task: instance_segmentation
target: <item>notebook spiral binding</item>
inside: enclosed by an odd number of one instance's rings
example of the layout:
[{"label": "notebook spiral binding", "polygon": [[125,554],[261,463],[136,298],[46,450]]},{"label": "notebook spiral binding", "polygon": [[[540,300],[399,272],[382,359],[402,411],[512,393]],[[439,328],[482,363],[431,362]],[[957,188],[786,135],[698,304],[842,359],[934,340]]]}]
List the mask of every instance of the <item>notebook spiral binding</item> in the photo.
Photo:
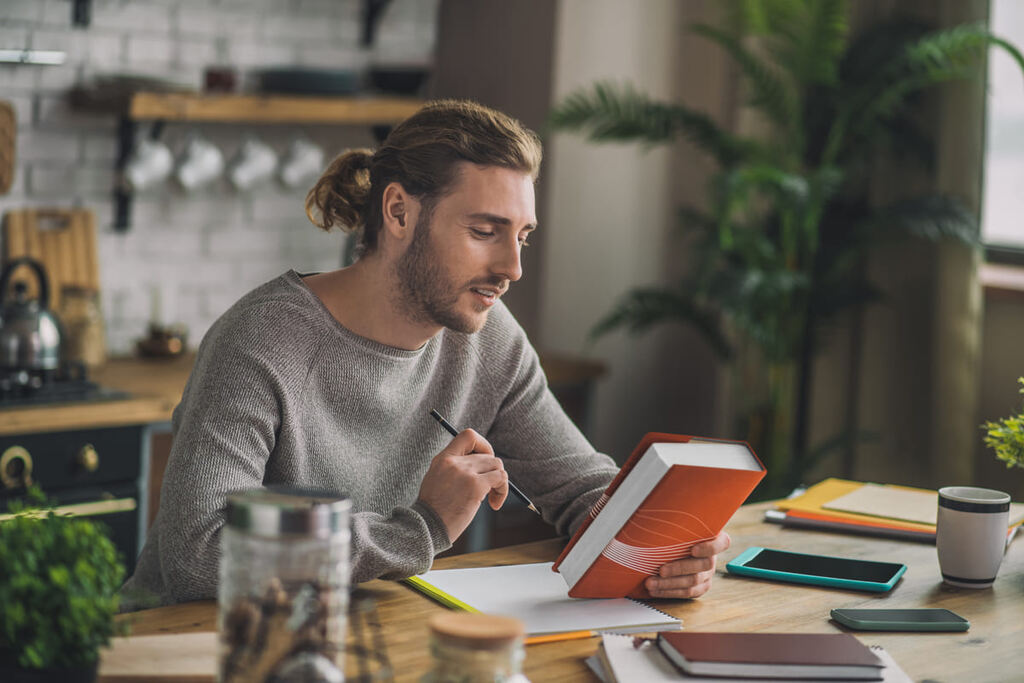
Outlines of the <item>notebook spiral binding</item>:
[{"label": "notebook spiral binding", "polygon": [[638,599],[632,598],[625,598],[653,610],[664,616],[678,621],[682,624],[682,620],[654,607],[653,606]]},{"label": "notebook spiral binding", "polygon": [[[656,608],[649,604],[638,599],[627,597],[626,599],[652,610],[665,617],[679,622],[680,628],[682,628],[682,620],[674,616]],[[611,634],[625,636],[630,636],[639,631],[641,632],[653,630],[648,628],[641,629],[634,629],[627,631],[623,631],[612,629],[602,629],[597,632],[601,634]]]}]

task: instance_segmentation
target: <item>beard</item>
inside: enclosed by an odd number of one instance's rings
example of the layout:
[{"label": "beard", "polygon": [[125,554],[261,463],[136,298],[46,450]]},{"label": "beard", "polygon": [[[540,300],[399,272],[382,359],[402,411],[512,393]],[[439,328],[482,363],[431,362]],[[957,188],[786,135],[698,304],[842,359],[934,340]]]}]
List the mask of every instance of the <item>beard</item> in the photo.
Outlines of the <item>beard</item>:
[{"label": "beard", "polygon": [[[411,242],[396,264],[396,272],[399,289],[399,306],[410,319],[418,323],[436,324],[460,333],[471,334],[481,329],[486,320],[486,316],[473,316],[460,313],[458,309],[459,296],[472,285],[457,286],[443,265],[443,259],[438,255],[431,238],[432,207],[425,207],[418,219]],[[474,284],[486,284],[501,287],[505,281],[501,278],[495,277]]]}]

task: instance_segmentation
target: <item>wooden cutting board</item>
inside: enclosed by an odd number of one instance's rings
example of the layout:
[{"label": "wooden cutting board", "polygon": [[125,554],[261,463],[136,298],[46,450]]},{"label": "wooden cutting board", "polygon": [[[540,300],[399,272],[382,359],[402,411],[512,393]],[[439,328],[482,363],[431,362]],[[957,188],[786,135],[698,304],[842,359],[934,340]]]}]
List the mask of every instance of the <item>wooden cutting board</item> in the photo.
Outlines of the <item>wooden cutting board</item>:
[{"label": "wooden cutting board", "polygon": [[6,194],[12,186],[15,172],[16,128],[16,117],[12,106],[6,101],[0,99],[0,195]]},{"label": "wooden cutting board", "polygon": [[[34,208],[8,211],[4,217],[2,247],[2,261],[4,265],[17,257],[28,256],[42,263],[50,283],[50,311],[60,311],[62,287],[75,286],[98,292],[100,285],[94,216],[91,210],[83,208]],[[29,283],[29,296],[34,299],[38,292],[34,272],[26,266],[21,266],[14,274],[12,282],[20,279]]]},{"label": "wooden cutting board", "polygon": [[194,683],[212,683],[216,679],[218,651],[217,632],[197,632],[112,638],[110,649],[102,649],[98,681],[102,683],[111,683],[133,680],[142,680],[152,683],[171,681]]}]

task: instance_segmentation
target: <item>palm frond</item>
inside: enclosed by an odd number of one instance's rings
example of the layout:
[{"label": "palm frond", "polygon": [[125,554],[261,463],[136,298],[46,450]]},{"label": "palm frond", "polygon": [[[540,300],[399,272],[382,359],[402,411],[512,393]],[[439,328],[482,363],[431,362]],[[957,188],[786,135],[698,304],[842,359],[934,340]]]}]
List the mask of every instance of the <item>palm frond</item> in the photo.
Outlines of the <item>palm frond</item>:
[{"label": "palm frond", "polygon": [[658,102],[636,91],[630,86],[601,82],[588,89],[582,89],[569,94],[549,114],[549,123],[553,128],[582,131],[590,140],[599,142],[620,141],[637,141],[649,144],[665,143],[681,136],[709,154],[724,166],[731,166],[741,160],[757,156],[761,147],[756,143],[725,132],[708,116],[680,105]]},{"label": "palm frond", "polygon": [[798,40],[799,32],[798,27],[802,22],[807,13],[806,0],[759,0],[763,7],[764,25],[763,34],[769,37],[776,36],[783,36],[792,42]]},{"label": "palm frond", "polygon": [[810,195],[810,185],[807,178],[797,173],[792,173],[771,164],[748,164],[728,171],[722,174],[718,180],[720,200],[744,206],[755,191],[771,196],[789,207],[799,207],[805,205]]},{"label": "palm frond", "polygon": [[766,38],[766,47],[802,87],[835,84],[838,78],[840,60],[845,49],[848,27],[846,0],[776,0],[766,8],[767,24],[772,27]]},{"label": "palm frond", "polygon": [[863,138],[896,113],[911,93],[949,81],[966,79],[973,76],[990,46],[1000,47],[1006,51],[1024,72],[1024,55],[1009,42],[991,33],[981,24],[966,24],[923,36],[910,44],[880,69],[875,77],[853,92],[846,101],[831,132],[825,156],[826,160],[834,159],[843,145],[851,139]]},{"label": "palm frond", "polygon": [[810,14],[799,54],[798,68],[799,78],[803,83],[832,85],[837,81],[840,60],[846,47],[849,24],[847,18],[847,3],[842,0],[813,0],[807,4]]},{"label": "palm frond", "polygon": [[934,74],[941,80],[946,74],[972,70],[979,64],[990,46],[996,46],[1005,50],[1024,72],[1024,57],[1016,47],[1007,41],[989,32],[983,23],[977,23],[957,26],[924,37],[908,47],[906,55],[911,70],[920,70],[929,75]]},{"label": "palm frond", "polygon": [[696,24],[691,27],[692,31],[713,41],[725,50],[738,64],[749,82],[751,89],[751,104],[765,113],[773,124],[790,136],[798,137],[800,129],[800,113],[793,84],[787,81],[783,72],[779,69],[769,66],[764,59],[759,57],[746,48],[738,38],[716,27],[704,24]]},{"label": "palm frond", "polygon": [[734,352],[732,346],[721,327],[718,314],[700,303],[687,292],[688,286],[678,292],[663,289],[649,288],[636,289],[627,293],[612,310],[590,330],[590,338],[595,339],[615,329],[623,327],[636,334],[663,322],[680,322],[691,325],[698,331],[716,353],[725,360],[731,358]]},{"label": "palm frond", "polygon": [[878,237],[892,236],[901,233],[932,241],[944,239],[953,239],[976,247],[979,243],[979,227],[976,214],[959,199],[945,195],[928,195],[899,201],[880,208],[871,216],[865,228]]},{"label": "palm frond", "polygon": [[717,308],[737,330],[754,342],[766,357],[775,360],[792,359],[797,355],[802,327],[799,316],[792,315],[792,311],[799,310],[809,287],[809,281],[805,273],[787,269],[776,263],[761,267],[744,264],[717,270],[701,294],[710,301],[714,301]]}]

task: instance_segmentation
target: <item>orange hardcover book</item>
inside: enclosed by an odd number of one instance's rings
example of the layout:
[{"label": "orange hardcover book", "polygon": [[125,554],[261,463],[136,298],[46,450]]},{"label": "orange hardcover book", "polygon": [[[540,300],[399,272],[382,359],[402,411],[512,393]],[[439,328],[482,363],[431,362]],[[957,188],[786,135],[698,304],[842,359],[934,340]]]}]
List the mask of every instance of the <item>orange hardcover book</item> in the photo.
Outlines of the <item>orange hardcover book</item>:
[{"label": "orange hardcover book", "polygon": [[569,596],[577,598],[651,598],[644,586],[644,579],[657,573],[662,564],[689,556],[693,545],[716,536],[765,475],[765,468],[746,442],[649,432],[643,438],[554,564],[553,569],[561,574],[569,587]]}]

